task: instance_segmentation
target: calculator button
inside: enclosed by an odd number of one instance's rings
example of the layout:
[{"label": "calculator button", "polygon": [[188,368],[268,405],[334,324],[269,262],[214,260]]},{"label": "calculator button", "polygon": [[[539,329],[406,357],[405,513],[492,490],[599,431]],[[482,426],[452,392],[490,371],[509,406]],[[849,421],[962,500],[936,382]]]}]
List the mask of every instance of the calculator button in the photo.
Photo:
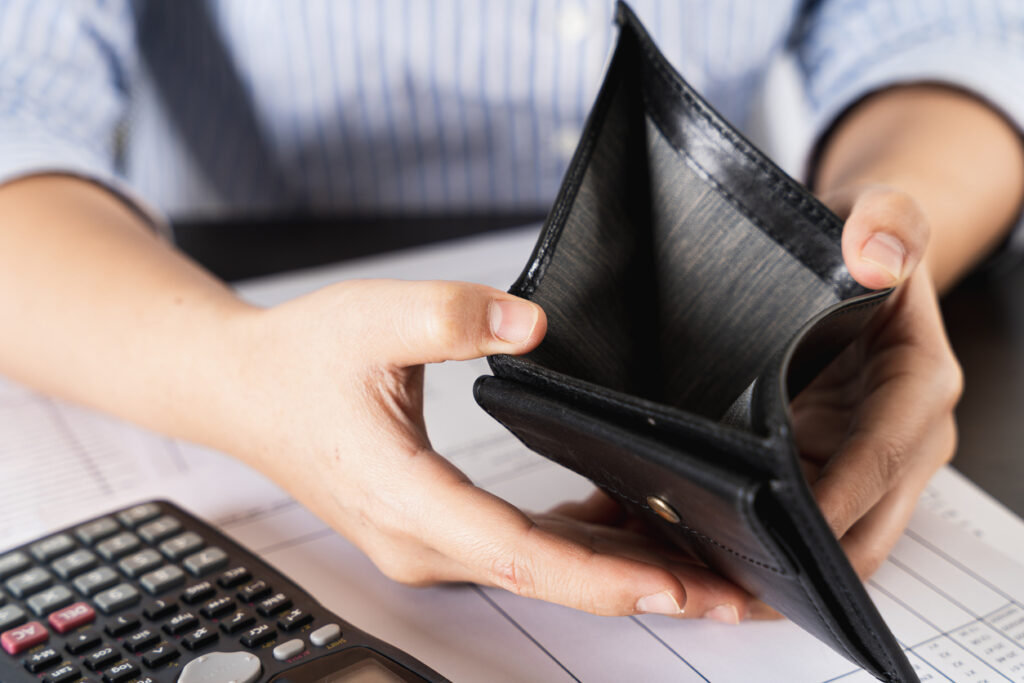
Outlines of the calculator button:
[{"label": "calculator button", "polygon": [[96,567],[98,563],[98,559],[91,551],[84,549],[79,549],[53,562],[51,566],[61,579],[68,580],[84,572],[92,569]]},{"label": "calculator button", "polygon": [[229,559],[227,554],[222,549],[215,547],[209,547],[187,557],[183,562],[186,569],[195,576],[202,576],[226,565]]},{"label": "calculator button", "polygon": [[138,537],[133,533],[125,531],[98,543],[95,548],[103,558],[108,561],[114,561],[139,549],[142,544]]},{"label": "calculator button", "polygon": [[97,606],[106,614],[110,614],[130,606],[138,602],[141,596],[138,590],[130,584],[126,583],[121,583],[96,595],[93,599]]},{"label": "calculator button", "polygon": [[93,652],[85,658],[85,664],[90,670],[97,671],[103,669],[121,658],[119,651],[111,645],[107,645]]},{"label": "calculator button", "polygon": [[43,679],[44,683],[63,683],[71,681],[76,681],[80,679],[80,670],[76,667],[70,664],[66,664],[51,672]]},{"label": "calculator button", "polygon": [[51,585],[53,578],[51,574],[46,570],[42,568],[36,567],[13,577],[6,582],[6,587],[9,592],[19,599],[34,593]]},{"label": "calculator button", "polygon": [[200,613],[204,616],[210,619],[217,618],[235,608],[235,601],[229,596],[221,596],[208,602],[200,609]]},{"label": "calculator button", "polygon": [[237,566],[224,572],[219,576],[217,581],[222,587],[229,588],[234,587],[251,579],[251,573],[245,567]]},{"label": "calculator button", "polygon": [[250,626],[255,620],[255,616],[248,612],[240,610],[233,613],[231,616],[221,620],[220,627],[226,634],[233,634]]},{"label": "calculator button", "polygon": [[276,646],[273,650],[273,657],[280,661],[285,661],[302,653],[305,649],[305,643],[300,639],[293,639]]},{"label": "calculator button", "polygon": [[201,656],[188,663],[183,669],[176,683],[216,683],[229,680],[235,683],[252,683],[258,679],[262,671],[260,659],[251,653],[241,652],[212,652]]},{"label": "calculator button", "polygon": [[75,599],[70,590],[65,585],[58,585],[35,594],[29,598],[26,603],[33,613],[38,617],[44,616],[55,610],[68,605]]},{"label": "calculator button", "polygon": [[167,616],[177,610],[177,603],[173,600],[157,599],[144,608],[143,613],[149,620],[159,620]]},{"label": "calculator button", "polygon": [[24,622],[27,616],[24,610],[18,606],[13,604],[0,608],[0,631],[2,631],[20,624]]},{"label": "calculator button", "polygon": [[210,597],[215,594],[216,590],[212,583],[208,581],[204,581],[187,587],[183,592],[181,596],[182,601],[188,604],[194,604]]},{"label": "calculator button", "polygon": [[49,615],[48,621],[51,627],[59,634],[64,634],[85,624],[92,623],[95,619],[95,612],[91,606],[84,602],[78,602]]},{"label": "calculator button", "polygon": [[118,532],[121,528],[117,521],[110,517],[106,517],[78,526],[75,530],[75,534],[81,542],[87,545],[91,545]]},{"label": "calculator button", "polygon": [[157,519],[142,526],[138,530],[139,535],[148,543],[153,544],[157,543],[179,532],[182,527],[181,523],[176,519],[168,515],[165,515]]},{"label": "calculator button", "polygon": [[168,559],[177,560],[198,550],[203,547],[203,540],[199,535],[191,531],[187,531],[160,544],[159,549]]},{"label": "calculator button", "polygon": [[160,644],[146,652],[142,657],[143,663],[150,668],[158,668],[172,661],[180,656],[180,652],[170,644],[166,642],[161,642]]},{"label": "calculator button", "polygon": [[9,655],[16,655],[36,645],[48,641],[49,633],[41,623],[33,621],[0,634],[0,644]]},{"label": "calculator button", "polygon": [[184,647],[191,651],[200,649],[216,641],[220,637],[217,632],[206,626],[202,626],[187,634],[181,640]]},{"label": "calculator button", "polygon": [[130,528],[134,528],[140,524],[156,517],[160,514],[160,507],[154,503],[145,503],[122,511],[117,516],[121,523]]},{"label": "calculator button", "polygon": [[90,650],[100,644],[101,640],[99,632],[93,628],[88,630],[74,634],[68,637],[65,646],[68,651],[73,654],[81,654],[88,650]]},{"label": "calculator button", "polygon": [[4,579],[29,567],[31,563],[30,558],[23,551],[16,551],[0,556],[0,580]]},{"label": "calculator button", "polygon": [[127,556],[118,562],[118,567],[124,574],[130,578],[134,578],[161,565],[163,560],[160,554],[155,550],[148,548],[137,553]]},{"label": "calculator button", "polygon": [[127,661],[123,661],[108,669],[103,675],[103,680],[107,683],[123,683],[136,677],[142,672],[137,665]]},{"label": "calculator button", "polygon": [[36,673],[61,660],[61,656],[53,647],[49,647],[27,657],[24,661],[24,665],[27,670],[32,673]]},{"label": "calculator button", "polygon": [[238,599],[244,602],[252,602],[269,594],[272,590],[270,585],[265,581],[261,580],[257,580],[241,588],[237,594]]},{"label": "calculator button", "polygon": [[309,638],[310,642],[315,646],[322,647],[338,639],[341,635],[341,629],[337,624],[331,623],[316,629],[310,633]]},{"label": "calculator button", "polygon": [[263,616],[271,616],[290,607],[292,603],[291,599],[279,592],[268,598],[260,602],[257,606],[257,611]]},{"label": "calculator button", "polygon": [[108,588],[118,582],[119,578],[118,574],[111,568],[104,566],[80,576],[73,580],[72,583],[79,592],[88,597],[103,589]]},{"label": "calculator button", "polygon": [[267,624],[260,624],[244,632],[240,640],[244,646],[252,648],[257,647],[271,640],[276,637],[276,633],[274,629]]},{"label": "calculator button", "polygon": [[177,614],[170,618],[164,626],[164,630],[173,635],[178,635],[198,624],[198,619],[194,613],[190,611],[185,611]]},{"label": "calculator button", "polygon": [[140,582],[148,592],[155,595],[177,586],[184,582],[186,575],[179,567],[172,565],[165,566],[141,576]]},{"label": "calculator button", "polygon": [[39,562],[47,562],[70,552],[75,549],[75,544],[72,538],[68,534],[62,533],[37,542],[30,546],[30,552]]},{"label": "calculator button", "polygon": [[124,641],[124,645],[130,652],[135,653],[144,650],[157,643],[160,639],[160,635],[152,629],[147,628],[139,631],[127,637]]},{"label": "calculator button", "polygon": [[137,628],[141,623],[137,615],[130,613],[124,613],[108,621],[105,627],[105,631],[112,637],[119,637]]},{"label": "calculator button", "polygon": [[308,623],[313,619],[312,615],[298,608],[294,608],[280,616],[277,623],[278,627],[287,632],[294,630]]}]

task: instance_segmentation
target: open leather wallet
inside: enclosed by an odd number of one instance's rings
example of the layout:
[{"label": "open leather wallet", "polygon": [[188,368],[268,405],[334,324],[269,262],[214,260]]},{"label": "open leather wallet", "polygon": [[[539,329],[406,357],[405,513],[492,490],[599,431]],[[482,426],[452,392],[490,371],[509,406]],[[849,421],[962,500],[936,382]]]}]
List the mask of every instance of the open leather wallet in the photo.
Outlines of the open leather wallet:
[{"label": "open leather wallet", "polygon": [[670,66],[627,5],[618,4],[620,33],[612,61],[557,199],[528,264],[510,292],[541,305],[549,318],[546,339],[529,355],[489,357],[494,376],[481,377],[474,386],[478,403],[531,449],[587,477],[635,513],[650,519],[674,542],[878,678],[887,681],[918,681],[910,664],[874,606],[813,499],[799,464],[791,430],[788,402],[861,332],[888,293],[861,288],[845,269],[840,244],[842,222],[724,121]]}]

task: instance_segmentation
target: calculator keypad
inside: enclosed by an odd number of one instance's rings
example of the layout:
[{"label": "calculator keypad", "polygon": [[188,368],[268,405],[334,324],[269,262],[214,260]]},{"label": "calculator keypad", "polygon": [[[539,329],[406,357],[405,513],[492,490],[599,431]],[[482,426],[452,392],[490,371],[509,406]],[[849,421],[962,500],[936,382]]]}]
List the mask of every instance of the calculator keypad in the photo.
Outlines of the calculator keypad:
[{"label": "calculator keypad", "polygon": [[233,557],[192,523],[188,525],[157,503],[147,503],[73,527],[0,556],[0,678],[6,680],[3,657],[13,658],[21,672],[35,676],[33,680],[78,682],[102,680],[107,683],[177,680],[179,673],[201,653],[216,651],[267,653],[263,662],[286,661],[312,649],[324,649],[342,637],[338,624],[316,622],[316,612],[281,587]]}]

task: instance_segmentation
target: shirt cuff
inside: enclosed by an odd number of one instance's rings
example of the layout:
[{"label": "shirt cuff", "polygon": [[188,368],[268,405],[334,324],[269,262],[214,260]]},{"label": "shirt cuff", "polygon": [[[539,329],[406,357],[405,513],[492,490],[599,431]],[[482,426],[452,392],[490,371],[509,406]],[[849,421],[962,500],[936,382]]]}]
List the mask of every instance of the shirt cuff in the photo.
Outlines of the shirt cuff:
[{"label": "shirt cuff", "polygon": [[[918,83],[933,83],[949,85],[977,97],[1002,114],[1024,139],[1024,89],[1020,85],[1024,77],[1024,53],[1019,54],[1003,45],[988,45],[976,40],[933,43],[901,51],[858,72],[823,103],[811,103],[811,134],[801,155],[805,177],[809,177],[816,147],[841,115],[852,105],[873,92],[894,86]],[[1017,220],[1001,250],[1024,255],[1024,213]]]},{"label": "shirt cuff", "polygon": [[25,120],[17,118],[0,119],[0,185],[31,176],[45,174],[62,174],[89,181],[105,189],[121,200],[140,216],[160,235],[171,239],[172,231],[167,216],[135,192],[124,179],[113,170],[111,161],[99,152],[47,131],[45,125],[37,120]]}]

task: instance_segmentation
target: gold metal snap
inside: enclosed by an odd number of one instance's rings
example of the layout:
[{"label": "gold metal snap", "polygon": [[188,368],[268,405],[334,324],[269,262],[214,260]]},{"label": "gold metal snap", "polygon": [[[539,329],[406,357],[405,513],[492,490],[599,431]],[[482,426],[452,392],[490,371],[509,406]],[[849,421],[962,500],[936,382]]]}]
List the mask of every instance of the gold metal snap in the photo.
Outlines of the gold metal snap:
[{"label": "gold metal snap", "polygon": [[671,523],[680,523],[680,518],[676,511],[664,500],[655,496],[649,496],[645,499],[648,505],[658,516]]}]

